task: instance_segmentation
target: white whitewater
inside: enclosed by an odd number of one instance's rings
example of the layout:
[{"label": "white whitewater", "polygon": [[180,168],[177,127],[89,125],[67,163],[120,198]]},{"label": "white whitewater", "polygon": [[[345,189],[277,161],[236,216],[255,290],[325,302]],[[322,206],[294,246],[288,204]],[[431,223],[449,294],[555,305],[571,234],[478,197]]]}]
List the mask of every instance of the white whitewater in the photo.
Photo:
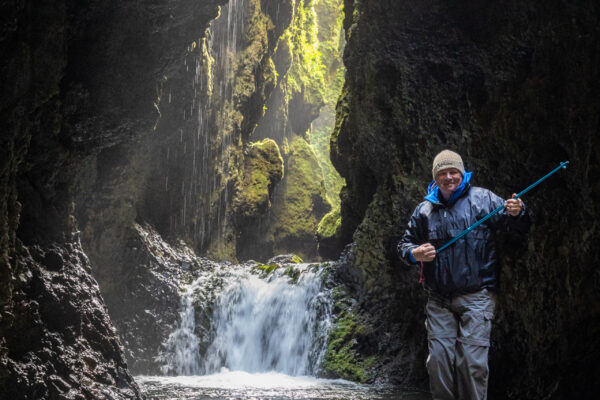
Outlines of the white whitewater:
[{"label": "white whitewater", "polygon": [[[299,264],[280,268],[267,275],[246,266],[227,266],[206,276],[201,277],[186,287],[182,298],[179,327],[170,335],[161,359],[165,361],[163,372],[181,375],[204,375],[213,374],[226,370],[253,373],[275,372],[295,376],[315,375],[322,360],[331,323],[331,302],[327,292],[322,289],[322,269],[306,264]],[[197,327],[195,319],[204,312],[210,312],[208,326]]]}]

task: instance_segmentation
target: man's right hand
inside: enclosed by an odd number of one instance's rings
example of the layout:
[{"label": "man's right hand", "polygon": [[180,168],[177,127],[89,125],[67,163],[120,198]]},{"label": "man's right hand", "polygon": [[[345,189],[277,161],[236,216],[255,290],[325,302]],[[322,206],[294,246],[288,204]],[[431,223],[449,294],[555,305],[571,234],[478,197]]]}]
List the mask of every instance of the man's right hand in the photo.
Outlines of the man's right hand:
[{"label": "man's right hand", "polygon": [[414,249],[412,251],[413,258],[417,261],[430,262],[434,260],[436,255],[436,250],[434,246],[429,243],[421,245]]}]

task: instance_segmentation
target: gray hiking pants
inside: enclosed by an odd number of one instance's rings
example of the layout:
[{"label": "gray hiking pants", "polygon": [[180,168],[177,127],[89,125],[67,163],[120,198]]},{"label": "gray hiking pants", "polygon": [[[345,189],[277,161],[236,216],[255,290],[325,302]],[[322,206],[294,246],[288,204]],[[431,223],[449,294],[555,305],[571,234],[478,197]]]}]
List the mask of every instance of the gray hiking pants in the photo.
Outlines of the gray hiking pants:
[{"label": "gray hiking pants", "polygon": [[491,325],[495,306],[495,294],[484,289],[479,292],[456,296],[451,298],[443,298],[430,293],[426,309],[426,327],[428,334],[429,355],[426,364],[429,375],[431,392],[433,400],[483,400],[487,398],[488,371],[488,352],[490,344]]}]

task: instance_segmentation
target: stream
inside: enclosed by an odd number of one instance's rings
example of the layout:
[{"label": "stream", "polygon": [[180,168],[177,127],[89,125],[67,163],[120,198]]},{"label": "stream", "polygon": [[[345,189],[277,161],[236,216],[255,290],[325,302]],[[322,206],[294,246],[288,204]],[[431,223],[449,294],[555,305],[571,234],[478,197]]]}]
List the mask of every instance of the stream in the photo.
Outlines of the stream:
[{"label": "stream", "polygon": [[427,400],[431,398],[428,394],[418,392],[402,391],[394,387],[362,385],[342,380],[333,380],[319,379],[312,377],[294,377],[287,375],[273,372],[252,374],[238,371],[234,372],[225,370],[221,373],[203,376],[187,376],[171,377],[139,376],[135,378],[148,399],[162,399],[166,400],[185,399],[203,400],[208,399],[246,399],[279,400],[288,399],[335,400]]},{"label": "stream", "polygon": [[380,399],[429,399],[425,393],[401,391],[394,387],[363,385],[339,379],[334,380],[317,378],[327,345],[327,337],[332,326],[332,308],[331,291],[325,284],[327,268],[318,264],[288,264],[268,266],[227,264],[203,273],[181,289],[179,322],[162,346],[163,350],[156,358],[162,363],[163,376],[139,376],[135,378],[148,399]]}]

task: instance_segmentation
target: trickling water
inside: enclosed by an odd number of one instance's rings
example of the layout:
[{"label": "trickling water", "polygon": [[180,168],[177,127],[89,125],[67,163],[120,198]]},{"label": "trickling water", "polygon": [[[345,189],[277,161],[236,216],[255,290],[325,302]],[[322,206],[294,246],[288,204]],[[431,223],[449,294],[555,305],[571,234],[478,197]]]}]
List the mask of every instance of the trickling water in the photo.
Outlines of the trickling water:
[{"label": "trickling water", "polygon": [[[180,168],[174,173],[183,175],[181,185],[177,185],[181,191],[181,198],[177,200],[179,214],[170,219],[170,232],[186,232],[188,238],[193,239],[197,247],[203,250],[213,242],[219,244],[228,221],[224,218],[227,214],[226,206],[229,202],[228,183],[230,172],[232,149],[239,134],[239,128],[232,121],[232,115],[236,112],[233,96],[236,81],[235,74],[237,54],[242,42],[244,7],[244,0],[230,0],[228,4],[222,7],[219,17],[211,22],[204,37],[190,47],[189,59],[185,60],[185,65],[194,75],[190,82],[193,95],[180,111],[185,123],[180,132],[180,142],[176,151],[180,158]],[[165,191],[171,190],[166,177]],[[171,92],[167,100],[171,101]]]},{"label": "trickling water", "polygon": [[[229,267],[201,277],[186,287],[182,299],[181,324],[170,336],[165,346],[165,353],[160,358],[165,361],[164,373],[174,372],[179,375],[196,375],[216,373],[224,369],[254,373],[274,371],[295,376],[316,374],[323,357],[327,335],[331,325],[331,302],[327,292],[322,289],[323,269],[306,264],[281,267],[263,278],[264,272],[254,271],[249,267]],[[206,324],[196,327],[196,306],[201,308],[200,313],[213,309]]]},{"label": "trickling water", "polygon": [[[192,193],[200,195],[201,201],[198,208],[200,218],[195,227],[195,237],[201,248],[208,244],[210,238],[219,238],[223,236],[224,218],[225,212],[223,199],[228,199],[228,185],[220,181],[228,176],[230,150],[235,127],[229,125],[233,108],[233,90],[235,83],[235,63],[243,29],[244,0],[231,0],[223,9],[219,17],[211,23],[201,53],[205,59],[197,60],[195,82],[195,91],[199,89],[199,95],[194,98],[197,103],[197,127],[192,179],[193,183]],[[211,171],[211,165],[216,162],[215,171]],[[214,142],[215,138],[219,143],[215,146]],[[196,162],[197,157],[201,162]]]},{"label": "trickling water", "polygon": [[196,375],[200,370],[199,346],[200,342],[199,338],[195,332],[195,312],[191,295],[186,293],[182,298],[182,309],[179,314],[181,320],[180,325],[169,337],[166,346],[168,364],[162,368],[165,374],[171,370],[178,375]]}]

